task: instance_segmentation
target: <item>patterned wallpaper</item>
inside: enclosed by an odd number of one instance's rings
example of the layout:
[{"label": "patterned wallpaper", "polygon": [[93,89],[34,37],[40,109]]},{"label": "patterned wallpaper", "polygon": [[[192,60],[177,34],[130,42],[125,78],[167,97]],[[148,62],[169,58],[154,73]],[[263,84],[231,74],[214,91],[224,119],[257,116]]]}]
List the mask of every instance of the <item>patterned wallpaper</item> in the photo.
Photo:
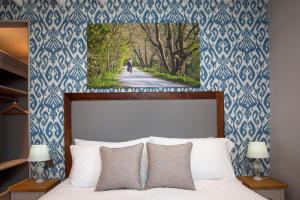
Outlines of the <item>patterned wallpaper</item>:
[{"label": "patterned wallpaper", "polygon": [[[263,140],[269,144],[270,134],[270,93],[269,40],[268,27],[269,21],[267,0],[149,0],[145,1],[137,0],[108,0],[104,6],[99,5],[96,0],[67,0],[65,4],[61,6],[57,5],[55,0],[26,0],[22,8],[18,7],[10,0],[1,0],[0,5],[0,19],[17,19],[30,20],[30,113],[30,137],[31,143],[47,143],[50,148],[51,157],[56,167],[46,170],[47,177],[64,177],[63,136],[63,92],[127,92],[136,91],[141,92],[164,91],[212,91],[221,90],[225,92],[225,130],[226,136],[235,142],[233,163],[237,174],[249,174],[249,163],[244,159],[246,143],[250,140]],[[201,30],[201,81],[202,85],[200,89],[177,88],[119,89],[88,90],[86,86],[86,31],[87,23],[100,23],[103,22],[125,23],[134,22],[199,22]],[[267,169],[264,173],[269,173],[269,161],[265,160],[264,165]]]}]

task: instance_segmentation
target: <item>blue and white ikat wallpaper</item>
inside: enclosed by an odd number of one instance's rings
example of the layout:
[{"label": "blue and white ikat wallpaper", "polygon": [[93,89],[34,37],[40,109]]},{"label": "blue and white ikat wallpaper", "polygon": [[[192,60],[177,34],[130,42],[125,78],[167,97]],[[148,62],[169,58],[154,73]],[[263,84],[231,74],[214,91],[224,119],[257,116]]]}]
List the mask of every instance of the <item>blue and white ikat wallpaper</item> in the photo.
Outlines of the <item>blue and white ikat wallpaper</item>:
[{"label": "blue and white ikat wallpaper", "polygon": [[[247,160],[244,158],[247,141],[258,140],[266,141],[269,145],[270,135],[270,93],[269,40],[268,27],[269,21],[267,0],[144,0],[107,0],[103,6],[95,0],[67,0],[64,5],[58,5],[55,0],[25,0],[23,7],[18,7],[10,0],[0,0],[0,19],[5,20],[9,19],[30,20],[30,109],[30,140],[32,144],[47,143],[50,148],[51,157],[54,162],[55,167],[46,170],[47,177],[64,177],[63,133],[63,92],[127,92],[136,91],[141,92],[164,91],[212,91],[221,90],[225,92],[225,133],[235,144],[233,161],[236,174],[251,174]],[[87,85],[86,74],[87,70],[86,63],[87,54],[86,29],[88,23],[105,23],[107,22],[119,23],[146,22],[199,22],[201,31],[201,88],[197,89],[187,88],[149,88],[88,90]],[[269,160],[265,160],[264,165],[266,169],[265,174],[269,173]]]}]

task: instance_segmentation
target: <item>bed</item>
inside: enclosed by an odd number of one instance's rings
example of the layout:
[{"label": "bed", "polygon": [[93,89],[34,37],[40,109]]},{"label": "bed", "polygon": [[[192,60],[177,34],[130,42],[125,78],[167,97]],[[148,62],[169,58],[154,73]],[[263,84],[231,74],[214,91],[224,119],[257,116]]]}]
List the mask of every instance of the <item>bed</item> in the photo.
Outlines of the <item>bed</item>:
[{"label": "bed", "polygon": [[139,191],[133,190],[117,190],[101,192],[94,192],[94,188],[79,188],[71,185],[69,179],[67,179],[56,187],[41,198],[40,200],[64,200],[68,199],[79,200],[115,200],[119,199],[126,200],[185,200],[221,200],[265,200],[265,199],[249,189],[242,185],[238,180],[230,181],[218,181],[214,180],[206,181],[195,181],[196,191],[190,191],[178,189],[164,188],[159,188],[148,190]]},{"label": "bed", "polygon": [[[195,180],[194,183],[196,190],[194,191],[170,188],[155,188],[147,190],[115,190],[99,192],[95,192],[95,187],[83,188],[77,187],[71,184],[69,177],[41,198],[41,200],[53,200],[76,199],[92,200],[97,199],[106,200],[119,199],[128,200],[143,199],[164,200],[168,199],[177,200],[193,199],[212,200],[218,199],[229,200],[236,200],[240,199],[247,200],[261,200],[265,199],[244,186],[241,182],[236,179],[230,180]],[[65,143],[65,173],[67,178],[70,173],[72,165],[72,159],[70,149],[70,147],[74,138],[72,132],[75,128],[74,127],[72,112],[73,111],[72,104],[75,101],[82,101],[86,102],[97,101],[133,101],[137,100],[142,101],[157,100],[161,101],[166,100],[170,101],[175,100],[213,100],[215,108],[215,112],[216,117],[215,124],[215,136],[222,138],[224,137],[224,97],[223,92],[198,92],[190,93],[186,92],[180,93],[161,93],[82,93],[78,94],[68,93],[64,94],[64,127],[65,135],[64,139]],[[184,133],[181,137],[187,137]],[[132,134],[131,129],[128,134]],[[197,130],[194,134],[199,134]],[[86,136],[87,131],[82,137]],[[197,137],[203,137],[201,134]],[[112,134],[107,134],[111,136]]]}]

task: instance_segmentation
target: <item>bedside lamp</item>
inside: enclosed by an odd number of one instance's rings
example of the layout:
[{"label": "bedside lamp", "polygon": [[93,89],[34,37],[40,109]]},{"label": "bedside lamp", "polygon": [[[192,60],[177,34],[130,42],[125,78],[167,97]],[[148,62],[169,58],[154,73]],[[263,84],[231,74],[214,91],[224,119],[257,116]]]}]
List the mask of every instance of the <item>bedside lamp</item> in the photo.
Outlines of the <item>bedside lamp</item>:
[{"label": "bedside lamp", "polygon": [[269,158],[269,154],[265,142],[260,142],[254,141],[256,142],[249,142],[248,146],[247,155],[248,158],[254,158],[256,159],[252,166],[252,168],[254,175],[253,179],[256,180],[262,180],[262,178],[260,175],[263,169],[263,167],[259,159],[262,159]]},{"label": "bedside lamp", "polygon": [[43,176],[44,168],[44,161],[50,160],[49,155],[49,149],[47,145],[32,145],[30,149],[28,160],[30,162],[37,162],[35,170],[37,177],[36,181],[37,183],[41,183],[44,182]]}]

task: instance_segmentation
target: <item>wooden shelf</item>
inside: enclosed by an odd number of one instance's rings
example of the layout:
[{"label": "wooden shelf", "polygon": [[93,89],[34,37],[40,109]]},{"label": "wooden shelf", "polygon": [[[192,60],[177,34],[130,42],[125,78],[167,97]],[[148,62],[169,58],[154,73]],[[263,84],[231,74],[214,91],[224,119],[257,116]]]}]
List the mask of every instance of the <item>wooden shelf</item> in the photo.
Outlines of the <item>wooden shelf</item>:
[{"label": "wooden shelf", "polygon": [[28,65],[22,61],[15,57],[1,50],[0,51],[0,69],[11,73],[26,79],[28,79]]},{"label": "wooden shelf", "polygon": [[48,179],[41,183],[36,183],[36,181],[32,179],[27,179],[25,180],[20,182],[16,184],[9,187],[8,190],[8,191],[13,192],[39,192],[46,193],[60,183],[60,180],[58,179]]},{"label": "wooden shelf", "polygon": [[10,199],[9,192],[10,191],[5,191],[1,193],[0,191],[0,199]]},{"label": "wooden shelf", "polygon": [[14,98],[22,97],[23,96],[27,96],[28,94],[28,92],[12,88],[0,85],[0,95],[9,97]]},{"label": "wooden shelf", "polygon": [[1,162],[0,165],[0,171],[7,170],[5,169],[13,168],[13,167],[27,163],[27,159],[17,159],[8,161],[4,162]]}]

